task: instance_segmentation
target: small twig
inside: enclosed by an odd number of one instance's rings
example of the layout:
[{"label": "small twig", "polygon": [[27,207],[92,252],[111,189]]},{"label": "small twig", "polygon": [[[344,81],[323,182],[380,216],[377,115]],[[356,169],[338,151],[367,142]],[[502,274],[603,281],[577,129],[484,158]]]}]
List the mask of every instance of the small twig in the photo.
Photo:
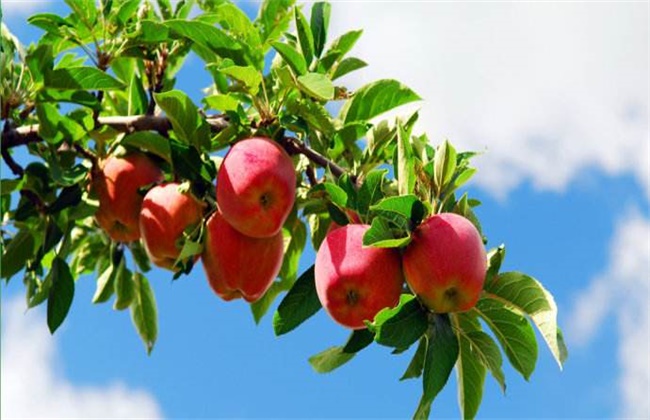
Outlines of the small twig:
[{"label": "small twig", "polygon": [[[324,168],[329,168],[333,175],[338,178],[347,172],[346,170],[319,153],[308,147],[298,139],[291,137],[284,137],[282,140],[283,145],[289,154],[301,154],[307,157],[311,161]],[[351,179],[356,183],[356,176],[351,175]]]},{"label": "small twig", "polygon": [[305,172],[308,180],[311,186],[315,186],[318,182],[315,171],[314,167],[310,164],[307,168]]},{"label": "small twig", "polygon": [[22,177],[24,173],[24,169],[14,160],[7,148],[2,148],[1,153],[3,159],[14,175],[18,177]]}]

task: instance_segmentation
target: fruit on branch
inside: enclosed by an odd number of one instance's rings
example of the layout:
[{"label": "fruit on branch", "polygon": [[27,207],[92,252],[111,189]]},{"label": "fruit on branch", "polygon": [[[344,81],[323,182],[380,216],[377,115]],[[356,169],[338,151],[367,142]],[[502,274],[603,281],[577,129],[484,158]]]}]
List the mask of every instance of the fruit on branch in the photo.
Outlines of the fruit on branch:
[{"label": "fruit on branch", "polygon": [[344,326],[353,329],[361,329],[365,327],[364,320],[372,321],[377,313],[383,308],[395,306],[398,302],[404,281],[399,253],[398,249],[363,247],[362,239],[369,226],[358,224],[350,224],[328,233],[317,253],[315,264],[315,283],[318,296],[322,305],[333,319]]},{"label": "fruit on branch", "polygon": [[278,274],[282,265],[284,246],[283,235],[281,231],[268,238],[255,238],[244,235],[229,224],[219,212],[215,212],[209,219],[206,225],[206,234],[203,252],[201,256],[207,279],[214,292],[223,299],[227,301],[241,297],[250,303],[259,299],[268,289]]},{"label": "fruit on branch", "polygon": [[123,157],[112,156],[99,162],[97,170],[91,172],[91,187],[95,192],[99,201],[99,208],[95,214],[96,221],[113,241],[130,242],[140,239],[139,218],[144,193],[139,190],[143,187],[163,180],[163,173],[150,158],[141,153],[134,153]]},{"label": "fruit on branch", "polygon": [[219,210],[227,221],[242,234],[257,238],[275,237],[281,229],[293,206],[296,192],[296,176],[292,160],[282,148],[270,139],[262,138],[250,138],[234,144],[225,157],[218,172],[216,192]]},{"label": "fruit on branch", "polygon": [[482,290],[487,268],[487,259],[480,233],[468,219],[454,213],[442,213],[429,218],[416,228],[412,236],[412,242],[407,246],[403,256],[403,264],[406,280],[411,289],[430,310],[440,313],[466,311],[475,306]]},{"label": "fruit on branch", "polygon": [[173,269],[176,261],[180,255],[183,244],[183,234],[196,228],[202,220],[204,204],[188,192],[181,192],[181,184],[174,182],[156,186],[147,193],[144,198],[139,218],[139,223],[146,252],[153,263],[162,268]]}]

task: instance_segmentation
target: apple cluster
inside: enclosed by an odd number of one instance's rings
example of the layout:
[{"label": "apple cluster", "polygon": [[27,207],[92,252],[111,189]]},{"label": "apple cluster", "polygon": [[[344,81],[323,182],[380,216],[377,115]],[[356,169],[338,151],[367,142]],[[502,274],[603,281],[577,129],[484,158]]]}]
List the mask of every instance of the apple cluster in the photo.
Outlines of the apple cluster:
[{"label": "apple cluster", "polygon": [[[130,242],[142,239],[148,258],[159,267],[174,270],[180,257],[184,235],[201,224],[206,212],[210,214],[205,225],[204,251],[200,254],[209,284],[216,294],[226,301],[241,297],[249,302],[256,301],[264,294],[278,274],[282,264],[284,244],[281,228],[294,205],[296,178],[293,162],[286,152],[273,141],[263,138],[250,138],[234,144],[224,158],[217,177],[216,193],[218,204],[213,212],[178,182],[163,182],[162,170],[148,157],[141,153],[133,153],[122,157],[112,156],[101,162],[92,175],[92,185],[100,204],[95,216],[98,223],[113,241]],[[150,188],[143,197],[140,190]]]},{"label": "apple cluster", "polygon": [[[379,310],[397,305],[405,283],[427,308],[437,313],[459,312],[471,309],[479,299],[487,269],[487,256],[479,232],[468,219],[453,213],[442,213],[430,217],[417,227],[412,235],[412,240],[406,249],[363,247],[363,236],[371,226],[361,224],[351,224],[330,230],[318,251],[315,264],[315,278],[317,294],[323,306],[333,319],[344,326],[353,329],[361,329],[366,327],[365,321],[372,321]],[[353,223],[359,220],[357,216],[352,218]]]},{"label": "apple cluster", "polygon": [[[180,256],[184,234],[199,225],[207,213],[202,261],[208,282],[216,294],[224,300],[242,298],[249,302],[257,301],[268,289],[280,271],[284,249],[282,227],[295,204],[296,178],[293,162],[284,149],[270,139],[257,137],[240,141],[230,148],[218,170],[216,187],[217,207],[213,212],[176,182],[162,183],[163,173],[145,154],[136,153],[121,157],[111,157],[101,163],[93,178],[93,186],[101,203],[95,219],[114,241],[128,242],[142,238],[149,259],[158,266],[173,270]],[[362,223],[360,216],[349,209],[348,214],[351,224],[341,226],[333,222],[317,253],[315,264],[315,286],[321,304],[335,321],[350,329],[361,329],[383,308],[396,306],[406,284],[425,306],[437,313],[464,311],[471,309],[479,299],[487,267],[486,253],[479,232],[469,220],[457,214],[444,213],[431,216],[413,230],[411,242],[404,249],[363,247],[363,238],[370,226]],[[138,190],[154,184],[142,198]]]}]

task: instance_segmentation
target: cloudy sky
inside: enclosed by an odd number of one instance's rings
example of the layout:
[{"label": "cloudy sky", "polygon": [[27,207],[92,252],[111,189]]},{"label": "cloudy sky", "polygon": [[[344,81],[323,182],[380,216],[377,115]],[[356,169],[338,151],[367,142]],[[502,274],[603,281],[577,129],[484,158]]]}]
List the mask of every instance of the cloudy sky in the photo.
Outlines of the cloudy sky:
[{"label": "cloudy sky", "polygon": [[[648,137],[649,11],[647,2],[458,2],[337,2],[333,4],[333,34],[363,27],[364,35],[353,52],[371,66],[343,80],[353,88],[380,78],[397,78],[423,96],[418,129],[436,143],[448,137],[458,148],[485,151],[475,162],[480,170],[469,192],[484,201],[478,212],[492,245],[507,243],[507,269],[523,270],[541,280],[556,296],[571,356],[560,373],[545,348],[540,348],[539,366],[528,383],[507,368],[508,390],[504,397],[489,378],[479,417],[650,417],[650,210],[650,142]],[[225,304],[212,296],[199,269],[189,277],[172,285],[166,272],[153,274],[160,314],[160,338],[152,356],[146,357],[126,315],[89,304],[94,288],[91,277],[79,282],[72,311],[62,330],[50,338],[40,310],[25,312],[22,285],[17,278],[2,288],[2,417],[276,417],[299,416],[348,417],[403,417],[411,415],[419,397],[419,384],[397,382],[409,356],[395,357],[375,347],[332,375],[320,376],[311,371],[305,359],[326,347],[343,342],[346,334],[320,314],[289,337],[273,338],[269,317],[256,327],[244,304]],[[24,23],[25,16],[35,10],[66,10],[60,3],[2,1],[7,25],[25,42],[39,35]],[[207,82],[197,59],[181,75],[181,87],[196,99]],[[433,417],[457,417],[454,381],[433,404]],[[306,252],[303,268],[313,259],[313,252]],[[245,9],[255,14],[256,3],[245,3]]]}]

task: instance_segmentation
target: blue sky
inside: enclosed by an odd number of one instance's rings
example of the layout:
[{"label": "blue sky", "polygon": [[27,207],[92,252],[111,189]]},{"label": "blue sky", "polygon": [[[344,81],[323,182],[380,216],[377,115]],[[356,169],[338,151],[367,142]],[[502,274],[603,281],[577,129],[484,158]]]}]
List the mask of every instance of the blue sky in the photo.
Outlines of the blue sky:
[{"label": "blue sky", "polygon": [[[460,148],[486,151],[474,161],[480,170],[469,192],[484,202],[477,210],[491,245],[507,244],[506,269],[520,270],[537,277],[556,297],[571,356],[561,372],[541,342],[537,369],[528,383],[507,366],[507,392],[504,397],[493,380],[488,378],[479,418],[650,417],[650,350],[650,146],[648,136],[648,3],[333,3],[333,33],[364,27],[364,35],[353,53],[371,66],[344,80],[351,88],[385,76],[402,80],[425,98],[417,131],[426,131],[435,144],[447,137]],[[172,284],[170,273],[155,270],[151,276],[159,309],[159,338],[152,355],[147,357],[126,313],[90,304],[95,285],[91,276],[78,280],[74,304],[64,326],[50,338],[41,310],[25,311],[22,282],[17,277],[2,289],[2,417],[289,417],[411,417],[421,393],[421,381],[397,382],[411,355],[392,356],[386,348],[374,346],[331,375],[313,373],[306,358],[330,346],[343,343],[348,334],[321,312],[296,331],[280,338],[274,338],[269,315],[256,327],[244,302],[223,302],[211,293],[199,266],[190,276]],[[5,21],[24,43],[37,38],[39,32],[29,28],[23,19],[33,10],[65,10],[60,2],[4,2]],[[197,99],[209,80],[195,58],[179,77],[179,86]],[[454,377],[433,404],[432,417],[459,417]],[[314,259],[313,250],[303,256],[303,269]],[[245,3],[247,10],[255,10],[255,3]]]}]

